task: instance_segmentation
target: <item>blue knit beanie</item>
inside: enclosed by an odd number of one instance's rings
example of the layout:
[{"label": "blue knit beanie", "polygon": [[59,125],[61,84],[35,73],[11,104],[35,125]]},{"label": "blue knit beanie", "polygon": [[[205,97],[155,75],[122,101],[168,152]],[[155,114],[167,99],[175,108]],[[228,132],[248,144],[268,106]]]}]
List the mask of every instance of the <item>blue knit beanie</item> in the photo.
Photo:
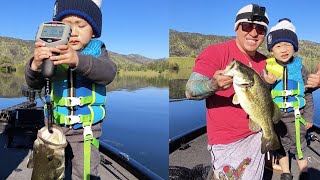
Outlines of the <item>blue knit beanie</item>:
[{"label": "blue knit beanie", "polygon": [[290,19],[284,18],[279,20],[277,25],[271,28],[269,33],[267,37],[267,47],[268,51],[270,51],[272,47],[276,44],[280,42],[287,42],[291,43],[294,47],[295,52],[299,51],[298,50],[298,39],[296,33],[296,29],[293,24],[292,24]]},{"label": "blue knit beanie", "polygon": [[101,5],[101,0],[56,0],[54,8],[54,12],[53,19],[55,21],[61,21],[65,16],[70,15],[77,15],[81,17],[87,21],[91,26],[94,32],[96,38],[100,37],[101,35],[102,23],[102,14],[100,9]]}]

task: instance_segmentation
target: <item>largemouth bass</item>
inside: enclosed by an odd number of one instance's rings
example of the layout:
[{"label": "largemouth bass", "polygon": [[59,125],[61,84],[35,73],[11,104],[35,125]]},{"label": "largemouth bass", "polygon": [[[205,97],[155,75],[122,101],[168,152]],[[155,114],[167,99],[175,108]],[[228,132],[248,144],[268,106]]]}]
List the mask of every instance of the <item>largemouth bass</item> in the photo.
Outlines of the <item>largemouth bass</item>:
[{"label": "largemouth bass", "polygon": [[46,125],[38,131],[37,138],[34,142],[33,151],[29,159],[27,167],[29,168],[33,168],[32,175],[32,180],[63,179],[65,170],[65,147],[67,146],[67,142],[64,133],[60,127],[56,125],[52,125],[52,133],[50,133]]},{"label": "largemouth bass", "polygon": [[277,136],[275,132],[273,123],[275,124],[279,122],[281,117],[280,111],[277,105],[273,102],[270,91],[256,71],[238,61],[234,60],[229,64],[228,64],[223,73],[225,75],[233,77],[233,87],[235,91],[235,95],[233,97],[233,104],[239,104],[249,116],[249,127],[251,131],[257,132],[262,129],[263,134],[262,138],[261,151],[263,154],[271,150],[275,150],[280,148],[280,144]]}]

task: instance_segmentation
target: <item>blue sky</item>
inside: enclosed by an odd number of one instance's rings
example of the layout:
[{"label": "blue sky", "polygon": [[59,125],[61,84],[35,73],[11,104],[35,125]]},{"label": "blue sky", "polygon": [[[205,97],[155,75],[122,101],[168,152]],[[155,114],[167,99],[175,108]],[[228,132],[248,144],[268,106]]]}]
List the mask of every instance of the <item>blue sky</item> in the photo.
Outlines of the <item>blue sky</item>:
[{"label": "blue sky", "polygon": [[[102,0],[102,6],[103,22],[102,35],[100,39],[106,43],[108,49],[114,52],[125,54],[139,54],[151,58],[159,58],[168,57],[168,0]],[[0,10],[1,24],[0,36],[11,37],[27,40],[34,40],[37,29],[41,22],[50,21],[52,20],[53,8],[55,0],[10,0],[1,2]]]},{"label": "blue sky", "polygon": [[296,27],[298,38],[301,40],[308,40],[320,43],[320,15],[319,13],[320,1],[316,0],[309,0],[307,1],[297,0],[222,0],[169,0],[169,28],[184,32],[195,32],[203,34],[209,34],[229,36],[234,36],[235,34],[234,29],[233,31],[235,18],[238,11],[244,6],[248,4],[255,3],[265,7],[270,20],[269,27],[274,26],[281,18],[285,17],[289,18]]},{"label": "blue sky", "polygon": [[[318,8],[320,7],[320,1],[314,0],[305,1],[297,0],[202,0],[103,0],[102,4],[103,24],[102,35],[100,39],[106,43],[108,49],[114,52],[125,54],[139,54],[151,58],[157,58],[168,57],[168,29],[174,29],[179,31],[230,36],[236,35],[233,30],[235,16],[239,9],[247,4],[254,3],[265,6],[269,17],[271,26],[275,25],[280,18],[286,17],[291,19],[297,29],[298,38],[304,40],[308,40],[320,43],[320,16]],[[0,36],[13,37],[26,40],[33,40],[38,26],[41,22],[48,21],[52,19],[54,0],[11,0],[9,1],[3,1],[0,8],[1,26]]]}]

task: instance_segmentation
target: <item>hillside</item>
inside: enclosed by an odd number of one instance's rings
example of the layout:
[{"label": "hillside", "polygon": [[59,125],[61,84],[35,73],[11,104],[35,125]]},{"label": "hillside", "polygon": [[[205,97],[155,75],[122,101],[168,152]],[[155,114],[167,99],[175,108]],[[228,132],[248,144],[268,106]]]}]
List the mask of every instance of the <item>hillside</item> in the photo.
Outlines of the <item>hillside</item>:
[{"label": "hillside", "polygon": [[[235,38],[230,36],[231,37],[212,35],[205,35],[197,33],[181,32],[174,30],[169,30],[169,50],[170,48],[169,55],[171,57],[191,57],[195,58],[203,49],[212,44],[216,44],[217,43],[226,41]],[[305,65],[310,71],[314,71],[315,66],[314,65],[320,62],[320,43],[313,42],[304,40],[299,40],[299,50],[296,56],[302,57]],[[266,49],[266,42],[265,40],[259,49],[259,52],[266,55],[266,56],[270,56],[270,53]]]},{"label": "hillside", "polygon": [[[12,38],[6,37],[0,37],[0,68],[5,65],[12,65],[16,67],[21,66],[23,66],[33,55],[33,53],[34,41],[30,41]],[[109,51],[108,50],[110,58],[118,65],[121,66],[126,65],[126,66],[130,65],[137,66],[145,65],[159,59],[153,59],[145,57],[140,55],[134,54],[125,55]]]}]

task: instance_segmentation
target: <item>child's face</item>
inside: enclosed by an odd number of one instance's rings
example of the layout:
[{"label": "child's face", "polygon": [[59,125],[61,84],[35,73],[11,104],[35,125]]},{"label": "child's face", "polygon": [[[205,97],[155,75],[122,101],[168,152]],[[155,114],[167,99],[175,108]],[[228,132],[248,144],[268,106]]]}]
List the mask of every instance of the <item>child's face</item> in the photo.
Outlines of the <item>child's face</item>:
[{"label": "child's face", "polygon": [[280,42],[276,44],[271,48],[271,54],[278,60],[282,62],[286,62],[289,61],[295,52],[294,48],[292,44],[288,42]]},{"label": "child's face", "polygon": [[78,16],[74,15],[70,15],[63,18],[62,21],[63,22],[70,25],[72,30],[68,45],[73,49],[77,51],[83,49],[90,41],[93,36],[93,30],[89,23],[85,20]]}]

